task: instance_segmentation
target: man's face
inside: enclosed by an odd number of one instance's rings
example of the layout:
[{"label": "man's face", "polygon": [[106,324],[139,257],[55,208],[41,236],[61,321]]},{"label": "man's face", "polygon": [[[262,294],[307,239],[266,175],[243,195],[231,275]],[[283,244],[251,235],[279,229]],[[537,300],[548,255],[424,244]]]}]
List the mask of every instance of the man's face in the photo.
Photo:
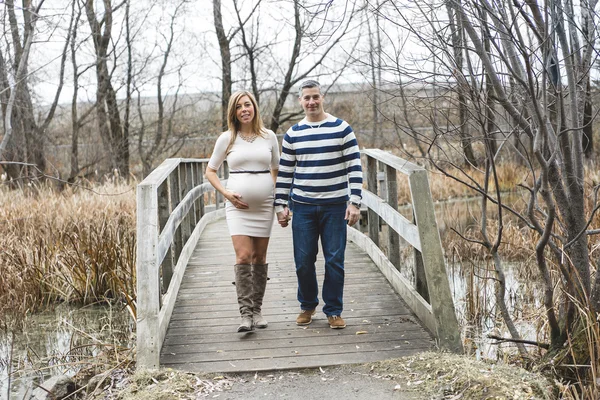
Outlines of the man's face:
[{"label": "man's face", "polygon": [[305,88],[302,90],[302,94],[299,99],[301,105],[307,117],[312,118],[310,117],[317,118],[322,117],[323,112],[323,96],[320,92],[320,88],[314,87],[312,88]]}]

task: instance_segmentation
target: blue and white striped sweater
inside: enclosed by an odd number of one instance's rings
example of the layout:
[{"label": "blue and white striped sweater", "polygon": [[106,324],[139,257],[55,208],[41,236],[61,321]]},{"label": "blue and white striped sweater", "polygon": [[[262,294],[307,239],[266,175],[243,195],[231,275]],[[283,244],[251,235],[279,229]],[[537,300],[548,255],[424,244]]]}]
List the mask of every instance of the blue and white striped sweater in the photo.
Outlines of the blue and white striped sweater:
[{"label": "blue and white striped sweater", "polygon": [[362,172],[359,149],[354,133],[348,123],[329,114],[327,118],[323,123],[310,123],[305,119],[290,128],[284,136],[276,187],[275,206],[286,206],[290,197],[293,201],[317,205],[343,203],[349,200],[360,203],[362,190]]}]

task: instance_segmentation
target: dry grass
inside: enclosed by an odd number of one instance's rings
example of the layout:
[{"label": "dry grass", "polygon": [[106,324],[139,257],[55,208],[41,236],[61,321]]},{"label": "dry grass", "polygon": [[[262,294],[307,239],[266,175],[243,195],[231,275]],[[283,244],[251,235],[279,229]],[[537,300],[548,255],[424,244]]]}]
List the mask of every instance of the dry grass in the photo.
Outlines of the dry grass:
[{"label": "dry grass", "polygon": [[540,374],[530,372],[518,367],[496,363],[489,363],[458,355],[429,352],[414,356],[384,361],[374,364],[373,370],[380,374],[385,374],[402,382],[406,382],[404,389],[427,394],[428,398],[461,399],[555,399],[553,384]]},{"label": "dry grass", "polygon": [[135,196],[132,186],[105,184],[92,190],[77,188],[59,192],[47,187],[31,187],[24,190],[10,190],[0,187],[0,246],[3,250],[0,254],[0,268],[3,272],[0,276],[0,320],[9,315],[18,316],[35,311],[48,304],[65,301],[85,304],[114,299],[130,301],[134,296],[135,280]]},{"label": "dry grass", "polygon": [[233,384],[233,380],[223,377],[209,378],[189,372],[161,369],[159,370],[143,370],[133,374],[129,371],[115,370],[108,374],[87,397],[89,400],[110,399],[135,400],[193,399],[218,397],[220,393],[228,391]]}]

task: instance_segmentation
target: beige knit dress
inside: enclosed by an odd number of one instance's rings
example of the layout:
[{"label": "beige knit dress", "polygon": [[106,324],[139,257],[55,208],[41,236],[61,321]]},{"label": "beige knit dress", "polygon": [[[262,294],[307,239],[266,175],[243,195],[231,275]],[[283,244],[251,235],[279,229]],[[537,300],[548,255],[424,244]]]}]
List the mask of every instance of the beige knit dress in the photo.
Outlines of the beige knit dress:
[{"label": "beige knit dress", "polygon": [[274,219],[274,189],[273,178],[268,171],[279,168],[279,146],[275,134],[268,129],[265,137],[258,136],[253,142],[247,142],[238,135],[228,154],[225,154],[231,135],[229,131],[224,132],[218,138],[212,155],[207,166],[217,170],[226,159],[228,164],[230,175],[227,181],[226,188],[241,195],[241,200],[249,205],[249,209],[237,209],[227,200],[226,205],[226,217],[230,235],[242,235],[256,237],[270,237]]}]

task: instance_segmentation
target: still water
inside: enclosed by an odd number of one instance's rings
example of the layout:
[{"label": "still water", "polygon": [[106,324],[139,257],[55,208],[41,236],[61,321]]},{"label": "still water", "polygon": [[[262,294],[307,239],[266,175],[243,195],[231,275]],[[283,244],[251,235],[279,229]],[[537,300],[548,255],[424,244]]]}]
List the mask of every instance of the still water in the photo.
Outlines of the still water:
[{"label": "still water", "polygon": [[59,374],[73,376],[79,369],[82,362],[87,363],[106,348],[105,344],[133,347],[134,329],[133,319],[123,306],[92,306],[78,308],[62,305],[55,309],[27,317],[22,331],[15,333],[0,333],[0,399],[28,399],[35,382],[39,382],[41,378]]}]

